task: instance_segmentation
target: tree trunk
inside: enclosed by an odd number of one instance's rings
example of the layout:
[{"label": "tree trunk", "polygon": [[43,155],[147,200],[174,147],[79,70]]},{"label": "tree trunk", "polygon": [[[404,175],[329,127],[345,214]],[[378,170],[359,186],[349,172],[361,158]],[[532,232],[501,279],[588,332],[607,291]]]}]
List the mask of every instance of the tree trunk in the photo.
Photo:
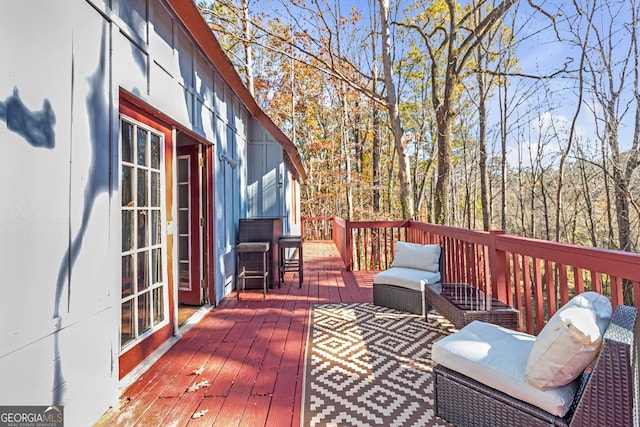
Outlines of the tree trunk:
[{"label": "tree trunk", "polygon": [[255,96],[254,77],[253,63],[252,46],[251,23],[249,13],[249,0],[242,0],[242,4],[244,39],[243,46],[244,44],[245,58],[245,76],[248,90],[249,90],[252,96]]},{"label": "tree trunk", "polygon": [[[489,231],[490,227],[490,215],[488,166],[487,163],[487,143],[486,136],[487,114],[485,94],[486,89],[485,74],[477,72],[478,89],[479,105],[478,103],[479,127],[478,143],[479,145],[479,158],[481,197],[482,221],[484,231]],[[479,55],[481,55],[481,49],[479,48]]]},{"label": "tree trunk", "polygon": [[436,224],[447,224],[449,211],[448,206],[448,198],[450,186],[450,169],[452,149],[451,148],[451,122],[450,109],[446,106],[442,106],[436,110],[438,151],[437,157],[438,161],[436,186],[435,190],[434,213],[435,217],[434,220]]},{"label": "tree trunk", "polygon": [[403,132],[400,121],[399,111],[395,85],[393,78],[392,63],[390,52],[391,48],[390,32],[389,27],[389,0],[380,0],[380,7],[383,63],[386,91],[386,102],[389,113],[389,117],[395,145],[398,156],[398,172],[400,184],[400,199],[402,215],[403,218],[410,218],[414,215],[413,200],[413,193],[410,178],[410,168],[407,153],[402,140]]}]

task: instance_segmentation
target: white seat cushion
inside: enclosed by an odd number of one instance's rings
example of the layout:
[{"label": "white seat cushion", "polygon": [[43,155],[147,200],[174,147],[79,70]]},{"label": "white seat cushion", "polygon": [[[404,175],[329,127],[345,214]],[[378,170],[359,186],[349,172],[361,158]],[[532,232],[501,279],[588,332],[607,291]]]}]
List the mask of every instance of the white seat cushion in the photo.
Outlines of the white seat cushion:
[{"label": "white seat cushion", "polygon": [[435,272],[402,267],[392,267],[374,275],[373,280],[373,284],[384,284],[393,285],[422,292],[425,285],[440,282],[440,272]]},{"label": "white seat cushion", "polygon": [[526,365],[535,337],[525,333],[514,331],[484,322],[474,321],[467,325],[459,331],[434,343],[432,349],[432,358],[435,362],[513,397],[529,403],[557,416],[564,416],[570,408],[576,389],[576,382],[548,390],[542,390],[530,384],[525,375]]}]

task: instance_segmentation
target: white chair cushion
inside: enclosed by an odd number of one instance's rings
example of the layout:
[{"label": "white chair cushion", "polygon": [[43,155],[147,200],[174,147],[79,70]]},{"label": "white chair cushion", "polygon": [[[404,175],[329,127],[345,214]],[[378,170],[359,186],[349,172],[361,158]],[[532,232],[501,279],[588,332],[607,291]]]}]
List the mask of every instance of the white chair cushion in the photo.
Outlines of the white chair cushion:
[{"label": "white chair cushion", "polygon": [[542,390],[529,384],[525,375],[526,363],[535,337],[525,333],[514,331],[484,322],[474,321],[457,332],[434,343],[432,349],[432,358],[435,362],[513,397],[529,403],[557,416],[564,416],[570,408],[576,389],[576,382],[548,390]]},{"label": "white chair cushion", "polygon": [[537,336],[526,365],[526,376],[530,383],[539,388],[544,390],[564,385],[572,381],[579,376],[598,354],[601,346],[603,337],[612,315],[611,304],[607,298],[595,292],[587,292],[576,296],[554,314]]},{"label": "white chair cushion", "polygon": [[440,278],[440,273],[436,272],[400,267],[392,267],[374,275],[373,280],[373,284],[384,284],[393,285],[418,291],[423,291],[425,285],[439,282]]},{"label": "white chair cushion", "polygon": [[411,268],[434,272],[439,272],[440,266],[439,262],[441,249],[440,245],[430,244],[425,245],[399,241],[395,242],[395,252],[391,267],[398,267]]}]

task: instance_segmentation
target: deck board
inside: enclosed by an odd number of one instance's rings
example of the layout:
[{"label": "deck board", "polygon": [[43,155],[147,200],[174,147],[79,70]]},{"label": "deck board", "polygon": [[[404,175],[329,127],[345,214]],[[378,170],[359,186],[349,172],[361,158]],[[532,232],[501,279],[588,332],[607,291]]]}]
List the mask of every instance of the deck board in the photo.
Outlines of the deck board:
[{"label": "deck board", "polygon": [[[300,411],[306,339],[311,304],[331,302],[372,302],[372,272],[347,272],[333,244],[324,242],[304,242],[304,282],[299,288],[297,273],[288,273],[281,287],[272,289],[264,300],[261,291],[253,290],[242,292],[238,301],[234,292],[195,325],[165,354],[121,394],[120,407],[111,409],[97,422],[96,426],[210,426],[214,425],[245,426],[300,426]],[[194,392],[186,392],[189,387],[205,379],[209,380],[210,385]],[[206,412],[200,418],[192,418],[195,412]],[[200,376],[192,373],[196,369],[202,369]]]}]

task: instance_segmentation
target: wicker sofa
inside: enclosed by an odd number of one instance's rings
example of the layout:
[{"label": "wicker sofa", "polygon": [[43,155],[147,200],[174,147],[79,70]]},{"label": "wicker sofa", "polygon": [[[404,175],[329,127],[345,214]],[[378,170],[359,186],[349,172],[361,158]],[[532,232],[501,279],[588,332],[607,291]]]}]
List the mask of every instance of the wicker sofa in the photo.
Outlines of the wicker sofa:
[{"label": "wicker sofa", "polygon": [[535,406],[497,390],[458,372],[440,365],[434,366],[435,386],[435,403],[436,415],[459,427],[506,426],[640,426],[639,353],[640,326],[636,307],[618,306],[602,338],[602,345],[594,361],[574,382],[577,390],[567,413],[563,416],[556,416]]},{"label": "wicker sofa", "polygon": [[395,256],[390,268],[374,275],[373,280],[373,304],[417,314],[424,315],[426,309],[424,290],[426,286],[432,286],[438,284],[443,276],[443,251],[440,245],[424,245],[398,241],[395,245]]}]

